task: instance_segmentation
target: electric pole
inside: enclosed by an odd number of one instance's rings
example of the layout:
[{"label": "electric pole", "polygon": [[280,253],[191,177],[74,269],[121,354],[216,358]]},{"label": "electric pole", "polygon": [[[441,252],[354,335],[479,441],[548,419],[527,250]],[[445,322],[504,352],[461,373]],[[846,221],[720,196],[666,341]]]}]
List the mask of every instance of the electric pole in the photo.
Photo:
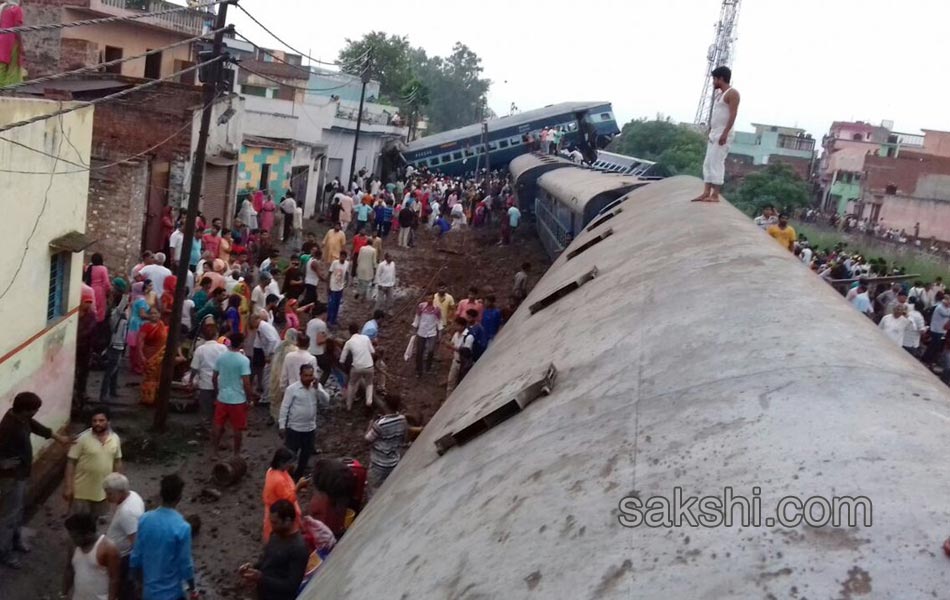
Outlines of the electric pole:
[{"label": "electric pole", "polygon": [[[203,86],[203,107],[198,141],[193,164],[190,191],[180,258],[176,274],[177,282],[166,347],[162,367],[153,422],[153,429],[160,432],[165,429],[169,408],[169,400],[176,359],[179,347],[182,311],[186,294],[187,276],[195,234],[196,222],[201,196],[206,158],[206,150],[214,102],[222,83],[223,68],[222,61],[218,61],[208,65],[207,74]],[[228,7],[231,3],[237,4],[237,0],[220,3],[216,19],[215,29],[220,30],[214,35],[212,58],[218,58],[222,56]]]},{"label": "electric pole", "polygon": [[347,183],[347,190],[351,189],[352,183],[356,168],[357,152],[361,128],[366,89],[370,79],[370,67],[373,55],[372,48],[368,52],[362,68],[361,77],[362,85],[361,94],[354,141],[349,179]]}]

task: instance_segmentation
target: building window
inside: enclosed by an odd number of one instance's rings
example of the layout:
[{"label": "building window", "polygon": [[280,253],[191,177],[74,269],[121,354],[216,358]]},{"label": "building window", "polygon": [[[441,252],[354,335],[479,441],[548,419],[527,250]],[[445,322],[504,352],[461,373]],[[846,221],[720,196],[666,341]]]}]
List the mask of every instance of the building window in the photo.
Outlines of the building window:
[{"label": "building window", "polygon": [[[106,46],[104,53],[104,62],[109,62],[123,58],[123,49],[121,48]],[[122,64],[116,64],[104,68],[105,72],[113,74],[121,74],[122,68]]]},{"label": "building window", "polygon": [[47,320],[48,324],[59,319],[65,315],[68,304],[69,276],[69,269],[71,261],[71,254],[67,252],[60,252],[52,255],[50,261],[50,269],[48,293]]},{"label": "building window", "polygon": [[242,94],[253,96],[266,97],[267,95],[267,87],[248,85],[241,85],[241,90]]},{"label": "building window", "polygon": [[897,186],[893,185],[889,185],[885,187],[885,193],[889,195],[896,195],[897,193]]},{"label": "building window", "polygon": [[864,137],[860,134],[854,134],[852,138],[855,141],[863,141]]},{"label": "building window", "polygon": [[162,52],[156,52],[158,53],[151,54],[146,57],[145,64],[144,77],[148,79],[161,79]]}]

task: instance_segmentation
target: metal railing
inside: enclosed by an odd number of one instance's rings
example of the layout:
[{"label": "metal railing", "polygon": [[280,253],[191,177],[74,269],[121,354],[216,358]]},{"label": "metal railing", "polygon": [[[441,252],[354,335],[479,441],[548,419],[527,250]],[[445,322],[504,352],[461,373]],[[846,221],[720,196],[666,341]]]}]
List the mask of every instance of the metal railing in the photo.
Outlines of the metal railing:
[{"label": "metal railing", "polygon": [[[213,17],[213,13],[200,10],[187,10],[178,12],[145,18],[140,21],[152,25],[191,35],[197,35],[203,32],[206,23]],[[90,9],[111,15],[122,16],[134,13],[163,11],[180,5],[162,0],[88,0]]]}]

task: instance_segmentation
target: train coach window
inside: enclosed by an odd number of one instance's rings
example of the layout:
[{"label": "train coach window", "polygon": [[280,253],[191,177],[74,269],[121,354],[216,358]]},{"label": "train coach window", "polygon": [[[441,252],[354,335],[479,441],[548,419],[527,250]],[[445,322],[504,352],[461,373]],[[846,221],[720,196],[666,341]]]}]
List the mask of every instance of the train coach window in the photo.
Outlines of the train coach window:
[{"label": "train coach window", "polygon": [[452,160],[461,160],[462,158],[462,153],[460,152],[456,152],[452,154]]},{"label": "train coach window", "polygon": [[613,228],[608,228],[604,232],[583,244],[579,247],[573,250],[567,254],[567,260],[569,261],[605,239],[613,234]]},{"label": "train coach window", "polygon": [[510,144],[513,146],[519,145],[521,142],[521,138],[519,137],[514,137],[510,138]]},{"label": "train coach window", "polygon": [[566,284],[529,306],[529,312],[533,315],[552,305],[562,298],[582,287],[582,286],[596,278],[598,274],[598,270],[596,266],[581,276],[577,279]]},{"label": "train coach window", "polygon": [[501,148],[503,149],[508,147],[508,140],[500,140],[498,144],[500,149]]},{"label": "train coach window", "polygon": [[495,151],[498,147],[496,143],[494,142],[489,142],[488,146],[489,150],[489,152]]},{"label": "train coach window", "polygon": [[475,155],[476,154],[475,150],[471,149],[465,149],[465,156],[467,157],[471,157]]},{"label": "train coach window", "polygon": [[437,157],[433,157],[428,159],[428,165],[431,166],[436,166],[440,163]]},{"label": "train coach window", "polygon": [[612,117],[610,113],[601,113],[600,117],[602,121],[608,121],[612,119]]},{"label": "train coach window", "polygon": [[578,128],[577,123],[573,121],[568,124],[568,130],[572,132],[576,132]]}]

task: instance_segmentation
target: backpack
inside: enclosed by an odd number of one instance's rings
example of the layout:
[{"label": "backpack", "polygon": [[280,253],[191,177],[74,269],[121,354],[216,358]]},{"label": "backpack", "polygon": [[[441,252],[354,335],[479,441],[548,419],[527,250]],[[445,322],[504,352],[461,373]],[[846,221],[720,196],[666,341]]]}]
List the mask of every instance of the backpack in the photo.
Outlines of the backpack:
[{"label": "backpack", "polygon": [[483,327],[479,324],[469,326],[465,334],[466,336],[471,335],[473,338],[473,344],[472,348],[473,360],[476,361],[481,357],[487,347],[487,337]]}]

